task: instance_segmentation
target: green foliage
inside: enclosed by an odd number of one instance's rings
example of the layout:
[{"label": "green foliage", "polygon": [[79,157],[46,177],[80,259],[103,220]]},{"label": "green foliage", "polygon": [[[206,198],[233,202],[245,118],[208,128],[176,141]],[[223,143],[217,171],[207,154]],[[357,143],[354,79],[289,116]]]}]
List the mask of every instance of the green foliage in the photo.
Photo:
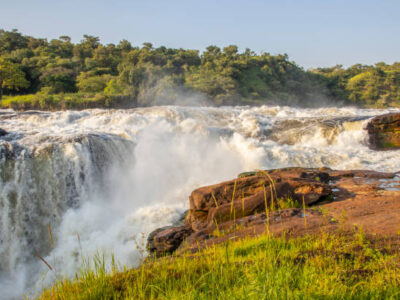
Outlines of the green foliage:
[{"label": "green foliage", "polygon": [[17,89],[21,88],[25,88],[29,86],[29,82],[25,79],[25,75],[23,71],[21,71],[17,65],[13,63],[8,60],[0,58],[0,101],[3,94],[3,88],[19,90]]},{"label": "green foliage", "polygon": [[102,93],[90,94],[73,93],[67,94],[49,94],[49,89],[47,87],[42,91],[32,95],[23,95],[11,97],[6,96],[0,104],[0,108],[11,108],[17,110],[37,109],[42,110],[76,109],[83,109],[103,107],[108,108],[129,107],[131,100],[129,96],[117,95],[110,95]]},{"label": "green foliage", "polygon": [[269,236],[263,236],[235,241],[228,241],[221,245],[210,246],[197,253],[187,252],[176,256],[149,260],[137,268],[120,272],[113,267],[110,273],[106,273],[104,259],[98,255],[94,260],[94,267],[84,269],[75,280],[61,280],[40,295],[38,299],[397,299],[400,292],[400,275],[398,271],[399,253],[389,249],[378,250],[371,245],[361,231],[352,236],[321,232],[320,235],[289,239],[285,237],[276,238]]},{"label": "green foliage", "polygon": [[301,208],[302,207],[301,203],[300,203],[295,199],[291,197],[287,197],[285,198],[281,198],[277,199],[277,209],[297,208]]},{"label": "green foliage", "polygon": [[121,94],[123,93],[123,89],[118,83],[116,79],[113,79],[109,80],[105,88],[104,89],[104,93],[108,95],[112,95]]},{"label": "green foliage", "polygon": [[374,66],[355,65],[347,69],[337,66],[306,71],[289,60],[287,55],[271,55],[267,53],[257,54],[249,49],[239,53],[237,45],[230,45],[222,49],[216,46],[210,46],[202,53],[196,50],[172,49],[163,46],[156,48],[150,43],[144,43],[142,47],[134,47],[130,42],[123,40],[117,45],[112,44],[102,45],[98,37],[87,35],[77,44],[73,44],[68,36],[61,36],[50,41],[23,35],[16,30],[6,31],[0,29],[0,57],[11,63],[23,73],[29,84],[24,81],[20,73],[14,73],[14,85],[5,86],[4,95],[17,94],[36,93],[44,89],[49,93],[54,94],[79,92],[129,96],[131,100],[131,106],[138,105],[169,104],[182,102],[180,98],[193,94],[217,105],[254,104],[274,104],[312,106],[318,106],[337,101],[362,106],[400,106],[400,62],[389,65],[380,62]]},{"label": "green foliage", "polygon": [[77,78],[77,86],[80,92],[84,92],[91,93],[100,92],[104,91],[111,79],[111,76],[106,74],[102,75],[94,75],[94,76],[90,74],[92,72],[85,72],[87,73],[82,72]]},{"label": "green foliage", "polygon": [[75,81],[73,75],[73,71],[69,69],[61,67],[53,67],[55,68],[50,68],[44,71],[40,77],[41,87],[47,87],[48,92],[54,94],[68,92],[76,92]]},{"label": "green foliage", "polygon": [[10,52],[14,50],[19,49],[25,48],[27,47],[29,42],[29,38],[25,36],[18,32],[18,30],[14,29],[10,31],[5,31],[1,29],[0,30],[0,51],[1,53],[6,52]]},{"label": "green foliage", "polygon": [[327,68],[312,70],[317,74],[323,75],[329,88],[334,96],[342,98],[350,103],[362,106],[376,106],[380,107],[395,106],[400,106],[400,63],[395,63],[391,65],[387,65],[384,63],[378,63],[374,66],[355,65],[347,69],[343,69],[342,66],[336,66],[332,68]]}]

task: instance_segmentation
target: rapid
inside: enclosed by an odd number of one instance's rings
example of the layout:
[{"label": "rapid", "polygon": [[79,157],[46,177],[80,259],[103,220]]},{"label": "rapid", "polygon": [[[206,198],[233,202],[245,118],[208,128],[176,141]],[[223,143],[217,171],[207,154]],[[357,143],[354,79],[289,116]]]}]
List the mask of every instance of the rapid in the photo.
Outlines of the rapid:
[{"label": "rapid", "polygon": [[[368,169],[380,171],[400,171],[399,153],[395,151],[376,151],[369,149],[366,125],[373,116],[400,110],[392,109],[384,110],[334,107],[309,109],[278,106],[240,107],[193,107],[161,106],[123,110],[95,110],[49,112],[0,110],[0,125],[7,133],[0,138],[0,299],[19,298],[23,295],[33,296],[56,280],[65,276],[73,277],[82,267],[83,261],[97,255],[114,256],[120,266],[132,267],[138,265],[146,254],[144,246],[147,234],[156,228],[174,223],[188,207],[188,195],[197,187],[230,179],[245,171],[293,166],[310,167],[329,167],[335,169]],[[51,271],[42,259],[52,267]]]}]

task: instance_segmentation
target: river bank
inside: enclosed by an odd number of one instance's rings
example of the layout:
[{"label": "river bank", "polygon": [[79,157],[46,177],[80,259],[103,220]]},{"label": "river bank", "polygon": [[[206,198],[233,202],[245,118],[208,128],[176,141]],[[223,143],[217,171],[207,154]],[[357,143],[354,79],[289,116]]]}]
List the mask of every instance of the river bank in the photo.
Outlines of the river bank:
[{"label": "river bank", "polygon": [[58,282],[42,294],[38,299],[91,299],[95,298],[142,299],[258,299],[263,298],[286,299],[317,299],[324,297],[347,299],[382,298],[395,297],[400,291],[400,237],[399,233],[400,207],[400,173],[382,173],[370,171],[337,171],[326,169],[287,168],[283,169],[243,173],[233,180],[197,189],[190,195],[190,209],[182,225],[159,229],[149,236],[147,248],[154,254],[145,260],[140,267],[121,272],[115,269],[108,273],[99,257],[95,268],[88,268],[73,281],[67,280]]},{"label": "river bank", "polygon": [[[37,110],[48,111],[82,110],[95,108],[100,109],[126,109],[140,107],[147,107],[155,104],[144,105],[138,103],[136,98],[128,95],[112,95],[104,93],[76,93],[54,94],[40,93],[15,96],[4,96],[0,103],[0,109],[13,109],[17,111]],[[180,98],[165,104],[178,105],[186,105],[211,106],[234,105],[242,105],[257,106],[268,105],[272,106],[277,105],[287,105],[297,107],[311,108],[328,105],[333,106],[337,106],[350,107],[356,105],[353,103],[343,103],[339,101],[331,101],[331,103],[322,102],[322,103],[307,102],[301,103],[298,102],[290,103],[290,101],[280,101],[273,98],[261,100],[243,99],[220,104],[214,103],[205,96],[201,97],[199,96],[194,99],[190,99],[186,102]],[[390,105],[379,103],[369,104],[359,105],[360,108],[378,109],[399,108],[400,106],[395,103]]]}]

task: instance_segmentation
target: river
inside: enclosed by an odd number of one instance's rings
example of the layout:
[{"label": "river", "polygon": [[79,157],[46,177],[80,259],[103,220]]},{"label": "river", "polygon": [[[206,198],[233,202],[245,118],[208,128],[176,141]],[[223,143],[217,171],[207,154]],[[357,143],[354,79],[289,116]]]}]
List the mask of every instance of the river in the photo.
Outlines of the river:
[{"label": "river", "polygon": [[[291,166],[320,167],[324,166],[336,169],[368,169],[380,171],[400,171],[399,153],[395,151],[374,151],[368,148],[368,137],[365,128],[368,120],[374,116],[399,110],[380,110],[336,107],[308,109],[274,106],[248,107],[188,107],[166,106],[120,110],[95,110],[51,112],[0,110],[0,127],[9,133],[0,138],[0,299],[20,298],[23,294],[32,296],[62,276],[72,276],[82,268],[82,259],[97,255],[114,256],[121,266],[131,267],[139,264],[145,255],[144,246],[146,235],[155,228],[171,224],[188,208],[188,196],[194,188],[233,178],[240,172],[263,168],[267,169]],[[51,266],[51,271],[41,258]]]}]

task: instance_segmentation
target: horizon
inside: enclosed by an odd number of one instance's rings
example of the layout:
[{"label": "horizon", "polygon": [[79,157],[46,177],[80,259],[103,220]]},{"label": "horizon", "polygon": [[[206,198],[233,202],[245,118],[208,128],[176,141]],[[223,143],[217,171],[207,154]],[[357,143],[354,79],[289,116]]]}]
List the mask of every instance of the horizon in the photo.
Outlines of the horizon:
[{"label": "horizon", "polygon": [[[242,1],[229,2],[225,0],[215,3],[208,0],[201,3],[177,1],[142,3],[135,1],[120,1],[111,8],[103,0],[95,2],[91,0],[84,3],[74,1],[67,3],[54,3],[48,0],[44,0],[34,4],[24,0],[17,3],[4,2],[0,14],[0,28],[7,30],[17,29],[20,33],[38,38],[55,39],[65,35],[70,36],[73,43],[78,43],[85,34],[99,37],[102,44],[117,44],[125,38],[135,46],[140,46],[145,42],[150,42],[156,47],[195,49],[203,52],[208,45],[215,45],[221,48],[230,45],[237,45],[240,51],[249,48],[258,54],[265,52],[275,55],[280,54],[288,54],[289,60],[306,69],[341,65],[348,67],[355,64],[372,65],[381,62],[389,64],[399,60],[400,40],[395,38],[400,28],[400,19],[395,16],[400,7],[400,3],[390,0],[383,1],[374,0],[346,2],[342,0],[335,0],[328,3],[319,3],[315,0],[292,1],[288,0],[279,2],[254,0],[242,5]],[[25,12],[24,19],[20,18],[21,12]]]}]

